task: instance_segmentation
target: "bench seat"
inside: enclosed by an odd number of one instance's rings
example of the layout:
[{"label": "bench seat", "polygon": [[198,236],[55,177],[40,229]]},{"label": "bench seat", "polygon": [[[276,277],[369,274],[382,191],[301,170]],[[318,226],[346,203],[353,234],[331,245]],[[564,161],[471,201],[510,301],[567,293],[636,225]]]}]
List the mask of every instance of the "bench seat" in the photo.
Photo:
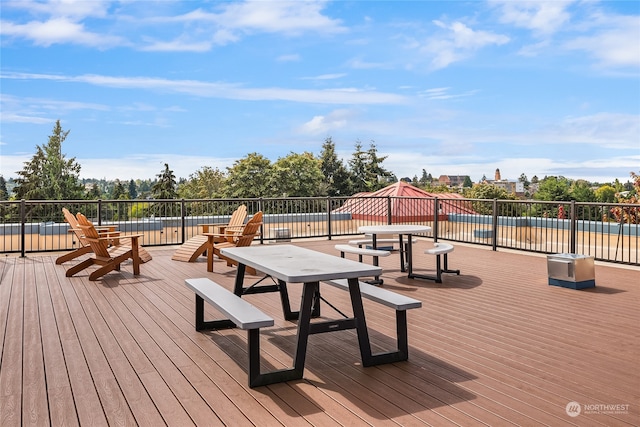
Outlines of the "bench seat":
[{"label": "bench seat", "polygon": [[[366,298],[397,310],[405,310],[417,308],[420,308],[422,305],[421,301],[397,293],[360,281],[360,291],[363,298]],[[324,283],[348,291],[348,281],[344,279],[325,281]]]},{"label": "bench seat", "polygon": [[385,257],[390,255],[390,252],[386,250],[372,249],[363,248],[349,245],[339,244],[340,245],[335,245],[335,249],[339,250],[343,258],[345,253],[349,253],[361,255],[366,255],[376,257]]},{"label": "bench seat", "polygon": [[[437,283],[442,283],[442,273],[454,273],[460,276],[460,270],[448,269],[448,254],[454,251],[454,246],[450,244],[446,243],[435,242],[433,247],[425,250],[424,253],[430,255],[436,255],[436,276],[414,275],[414,277],[430,280],[433,280]],[[443,267],[441,263],[441,256],[443,257],[444,265]]]},{"label": "bench seat", "polygon": [[[349,245],[339,244],[335,245],[335,249],[339,250],[342,258],[345,258],[345,253],[350,253],[358,255],[358,261],[363,262],[363,257],[364,255],[373,257],[373,263],[375,266],[379,266],[378,259],[380,257],[385,257],[390,255],[390,252],[386,250],[375,249],[370,249]],[[370,283],[379,285],[383,285],[383,280],[377,276]]]},{"label": "bench seat", "polygon": [[[408,339],[407,316],[407,310],[422,307],[421,301],[384,289],[374,286],[365,282],[358,281],[360,292],[362,297],[395,309],[396,317],[397,350],[376,355],[374,357],[381,360],[387,360],[383,363],[408,360]],[[322,282],[327,284],[349,292],[349,286],[347,278]]]},{"label": "bench seat", "polygon": [[[239,328],[248,331],[248,344],[249,366],[248,373],[249,379],[248,383],[251,388],[270,383],[265,380],[269,374],[260,374],[260,343],[259,328],[274,326],[274,319],[270,317],[248,302],[216,283],[207,278],[197,278],[195,279],[186,279],[185,283],[187,287],[195,292],[195,327],[197,331],[216,329]],[[204,321],[204,301],[208,302],[226,317],[224,319]]]},{"label": "bench seat", "polygon": [[[350,240],[349,243],[351,245],[355,245],[360,246],[365,245],[369,245],[373,244],[373,240],[370,238],[366,238],[364,239]],[[395,243],[399,242],[399,238],[380,238],[376,239],[376,244],[383,243]],[[412,243],[416,243],[417,239],[416,238],[412,238]]]}]

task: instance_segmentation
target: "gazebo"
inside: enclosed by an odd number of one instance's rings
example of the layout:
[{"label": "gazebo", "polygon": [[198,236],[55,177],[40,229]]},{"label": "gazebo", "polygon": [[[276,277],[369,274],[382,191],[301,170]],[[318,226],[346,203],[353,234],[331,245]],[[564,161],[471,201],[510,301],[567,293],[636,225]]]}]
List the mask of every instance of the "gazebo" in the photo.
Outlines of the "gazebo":
[{"label": "gazebo", "polygon": [[[438,220],[447,220],[450,213],[467,214],[475,214],[469,203],[461,202],[462,196],[455,193],[430,193],[402,181],[400,181],[374,192],[368,193],[357,193],[347,200],[344,205],[332,212],[350,212],[353,219],[384,222],[388,222],[388,214],[391,213],[391,223],[403,223],[433,221],[438,211]],[[437,210],[435,204],[436,197],[439,205]]]}]

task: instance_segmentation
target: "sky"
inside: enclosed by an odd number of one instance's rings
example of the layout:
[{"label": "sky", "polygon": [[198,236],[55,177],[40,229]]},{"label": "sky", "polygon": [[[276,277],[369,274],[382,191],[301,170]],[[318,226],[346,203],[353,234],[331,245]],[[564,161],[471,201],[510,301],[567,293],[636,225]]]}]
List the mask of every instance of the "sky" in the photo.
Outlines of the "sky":
[{"label": "sky", "polygon": [[559,176],[596,182],[629,181],[630,172],[640,172],[640,1],[499,1],[197,1],[1,0],[0,11],[0,173],[8,180],[34,155],[36,146],[46,144],[57,119],[69,133],[62,151],[81,165],[80,178],[153,179],[168,165],[178,178],[187,178],[206,165],[223,171],[252,152],[274,161],[293,153],[321,154],[323,142],[330,136],[340,157],[347,163],[359,142],[366,151],[374,143],[379,156],[387,156],[382,165],[399,178],[421,176],[423,170],[433,175],[469,175],[474,183],[500,169],[502,178]]}]

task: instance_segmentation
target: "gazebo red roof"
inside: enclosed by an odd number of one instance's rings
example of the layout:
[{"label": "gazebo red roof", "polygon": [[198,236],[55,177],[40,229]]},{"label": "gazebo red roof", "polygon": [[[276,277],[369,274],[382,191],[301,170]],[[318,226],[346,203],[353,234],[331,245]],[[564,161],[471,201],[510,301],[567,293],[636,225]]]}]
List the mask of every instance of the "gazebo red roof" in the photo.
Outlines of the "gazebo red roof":
[{"label": "gazebo red roof", "polygon": [[461,195],[453,193],[430,193],[402,181],[400,181],[374,192],[368,193],[358,193],[347,200],[343,206],[334,211],[339,212],[350,212],[353,219],[361,219],[386,222],[389,209],[391,210],[392,222],[396,223],[407,222],[433,221],[435,214],[435,201],[425,202],[417,199],[438,199],[439,205],[438,220],[447,220],[447,213],[475,213],[467,203],[453,200],[451,199],[463,199]]}]

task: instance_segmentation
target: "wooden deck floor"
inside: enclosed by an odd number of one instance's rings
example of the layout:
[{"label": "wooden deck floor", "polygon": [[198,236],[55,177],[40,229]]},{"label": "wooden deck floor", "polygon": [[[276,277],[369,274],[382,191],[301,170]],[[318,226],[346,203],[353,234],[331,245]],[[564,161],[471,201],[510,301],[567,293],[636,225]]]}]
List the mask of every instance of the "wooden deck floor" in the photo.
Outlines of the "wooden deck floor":
[{"label": "wooden deck floor", "polygon": [[[362,368],[354,330],[311,336],[304,379],[253,389],[246,387],[246,332],[235,330],[199,333],[194,330],[194,296],[183,284],[185,278],[208,277],[231,289],[235,271],[216,259],[214,273],[207,273],[205,259],[193,264],[170,260],[173,248],[149,249],[155,259],[141,267],[142,276],[133,277],[130,264],[96,282],[88,282],[88,272],[66,279],[64,266],[55,266],[55,256],[6,257],[0,261],[0,426],[31,425],[170,425],[285,426],[487,425],[612,426],[640,425],[640,269],[600,264],[596,265],[596,288],[578,291],[548,286],[545,256],[457,245],[449,266],[463,270],[461,276],[446,276],[443,284],[409,279],[400,272],[397,254],[381,259],[385,288],[423,300],[422,309],[408,311],[410,361],[376,367]],[[263,361],[268,368],[286,367],[291,363],[295,339],[295,323],[284,321],[276,293],[244,297],[276,319],[276,325],[262,332]],[[393,311],[366,300],[365,309],[373,343],[383,349],[394,345]],[[347,294],[331,287],[322,288],[323,296],[349,313]],[[421,252],[432,243],[426,240],[417,242],[416,269],[432,269],[435,261]],[[294,241],[298,245],[333,253],[335,241]],[[576,401],[582,413],[572,418],[565,409]],[[289,287],[294,307],[300,296],[295,284]],[[325,305],[322,316],[335,316]]]}]

